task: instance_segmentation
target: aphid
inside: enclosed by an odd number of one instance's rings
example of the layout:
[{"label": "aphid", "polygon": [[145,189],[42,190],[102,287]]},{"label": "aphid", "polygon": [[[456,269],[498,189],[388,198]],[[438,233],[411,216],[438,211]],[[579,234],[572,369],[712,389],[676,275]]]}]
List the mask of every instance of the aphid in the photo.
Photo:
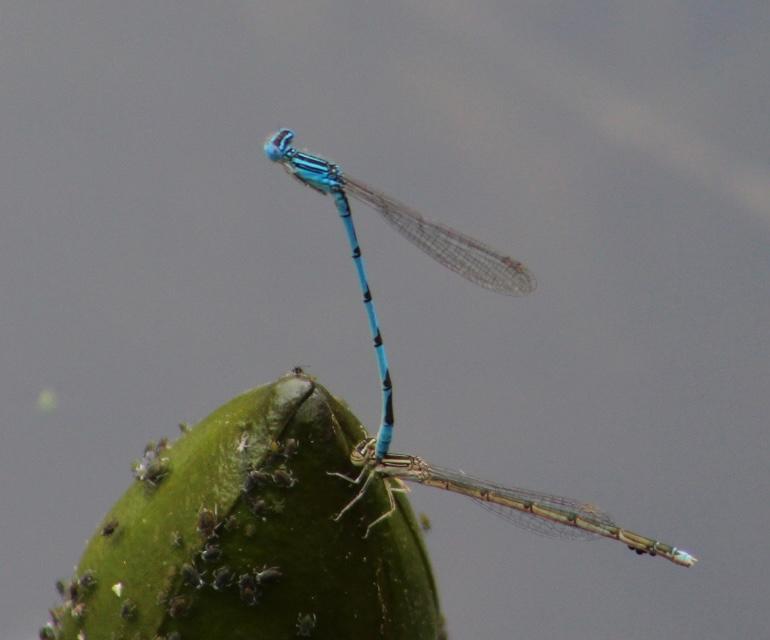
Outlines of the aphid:
[{"label": "aphid", "polygon": [[256,579],[258,584],[269,584],[277,582],[283,575],[279,567],[269,567],[265,566],[262,570],[256,573]]},{"label": "aphid", "polygon": [[296,635],[300,637],[310,637],[317,624],[317,617],[315,613],[309,614],[305,614],[299,613],[296,625],[297,631]]},{"label": "aphid", "polygon": [[232,571],[227,565],[223,565],[214,571],[212,585],[215,590],[222,591],[232,585],[234,577],[234,573]]},{"label": "aphid", "polygon": [[169,473],[169,462],[168,458],[153,458],[146,467],[143,480],[152,487],[156,487],[160,482],[166,478]]},{"label": "aphid", "polygon": [[207,539],[215,537],[217,528],[222,524],[218,521],[216,513],[216,506],[214,511],[204,507],[202,507],[198,514],[197,530],[201,535],[203,537]]},{"label": "aphid", "polygon": [[190,597],[179,595],[171,599],[168,606],[168,613],[171,618],[178,618],[186,616],[189,612],[191,604]]},{"label": "aphid", "polygon": [[144,456],[147,457],[154,454],[156,449],[157,443],[153,440],[149,440],[145,445],[143,452]]},{"label": "aphid", "polygon": [[423,512],[421,512],[418,517],[419,523],[423,531],[428,531],[432,528],[432,524],[430,518]]},{"label": "aphid", "polygon": [[112,585],[111,589],[113,592],[117,597],[121,597],[122,595],[123,590],[123,586],[122,582],[118,582],[113,585]]},{"label": "aphid", "polygon": [[[134,477],[138,480],[143,481],[149,486],[154,488],[158,484],[168,475],[169,471],[168,458],[159,458],[155,456],[154,451],[148,451],[141,459],[133,461],[132,470]],[[149,443],[155,446],[153,442]]]},{"label": "aphid", "polygon": [[73,580],[68,583],[68,588],[67,590],[68,594],[68,599],[75,603],[78,599],[79,593],[79,586],[78,581],[76,576]]},{"label": "aphid", "polygon": [[240,575],[238,581],[239,593],[241,601],[248,606],[255,606],[258,602],[261,591],[254,576],[247,573]]},{"label": "aphid", "polygon": [[291,373],[295,375],[296,376],[300,376],[304,374],[304,369],[300,366],[296,366],[292,368]]},{"label": "aphid", "polygon": [[216,544],[212,543],[207,543],[204,548],[200,555],[202,559],[206,562],[215,562],[220,559],[222,555],[222,551],[220,547]]},{"label": "aphid", "polygon": [[169,439],[165,437],[160,438],[157,444],[155,445],[154,450],[156,455],[160,455],[164,451],[170,448]]},{"label": "aphid", "polygon": [[121,607],[120,614],[123,619],[129,621],[136,619],[137,610],[137,606],[131,599],[127,599],[123,601]]},{"label": "aphid", "polygon": [[62,579],[58,579],[55,583],[55,588],[60,597],[65,598],[65,594],[67,593],[68,587],[66,581]]},{"label": "aphid", "polygon": [[85,571],[78,581],[81,590],[85,593],[89,592],[97,583],[94,571],[90,569]]},{"label": "aphid", "polygon": [[270,482],[271,478],[269,473],[258,470],[250,470],[247,475],[244,484],[244,492],[249,493],[259,487],[264,487]]},{"label": "aphid", "polygon": [[190,432],[191,428],[189,424],[185,422],[180,422],[178,425],[179,429],[182,434],[186,434]]},{"label": "aphid", "polygon": [[101,530],[101,535],[107,537],[111,536],[119,526],[119,523],[117,519],[112,519],[103,526]]},{"label": "aphid", "polygon": [[296,478],[292,474],[287,471],[281,469],[277,469],[273,474],[273,479],[274,483],[280,487],[285,488],[290,488],[294,486],[297,482]]},{"label": "aphid", "polygon": [[233,514],[229,515],[221,524],[222,528],[226,531],[236,531],[238,528],[238,521],[237,517]]},{"label": "aphid", "polygon": [[81,602],[72,607],[71,612],[71,616],[76,619],[82,619],[85,615],[86,609],[86,605]]},{"label": "aphid", "polygon": [[197,589],[199,589],[206,585],[201,575],[193,565],[185,563],[181,568],[181,573],[182,583],[187,586]]}]

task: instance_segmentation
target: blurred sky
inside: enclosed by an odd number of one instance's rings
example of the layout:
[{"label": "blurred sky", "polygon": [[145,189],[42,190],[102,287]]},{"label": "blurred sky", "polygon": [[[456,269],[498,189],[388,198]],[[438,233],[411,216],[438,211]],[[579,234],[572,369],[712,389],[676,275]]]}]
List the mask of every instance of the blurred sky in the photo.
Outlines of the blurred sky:
[{"label": "blurred sky", "polygon": [[[393,448],[495,480],[578,497],[602,505],[623,525],[692,550],[702,561],[691,570],[636,555],[611,542],[558,542],[512,528],[460,497],[418,487],[412,503],[433,519],[428,541],[452,638],[607,639],[769,637],[770,442],[770,126],[770,6],[766,1],[656,0],[514,2],[498,0],[147,1],[3,0],[0,6],[0,618],[9,640],[33,638],[55,599],[54,579],[70,573],[93,529],[131,481],[130,463],[149,438],[176,434],[178,421],[197,421],[243,389],[269,382],[298,363],[349,404],[373,430],[378,420],[380,386],[343,230],[331,202],[296,184],[262,156],[262,139],[282,125],[298,131],[297,144],[334,159],[355,176],[526,261],[540,283],[535,295],[514,300],[483,291],[436,265],[361,206],[354,211],[392,364],[397,425]],[[52,411],[37,407],[43,391],[56,393]]]}]

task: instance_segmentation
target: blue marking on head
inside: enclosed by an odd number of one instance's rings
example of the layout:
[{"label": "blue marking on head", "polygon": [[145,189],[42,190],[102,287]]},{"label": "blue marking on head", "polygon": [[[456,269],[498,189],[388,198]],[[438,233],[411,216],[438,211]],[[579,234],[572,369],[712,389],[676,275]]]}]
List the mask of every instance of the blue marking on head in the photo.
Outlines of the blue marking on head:
[{"label": "blue marking on head", "polygon": [[290,144],[295,135],[293,131],[289,129],[283,128],[267,138],[264,144],[264,152],[268,159],[275,162],[282,160],[290,148]]}]

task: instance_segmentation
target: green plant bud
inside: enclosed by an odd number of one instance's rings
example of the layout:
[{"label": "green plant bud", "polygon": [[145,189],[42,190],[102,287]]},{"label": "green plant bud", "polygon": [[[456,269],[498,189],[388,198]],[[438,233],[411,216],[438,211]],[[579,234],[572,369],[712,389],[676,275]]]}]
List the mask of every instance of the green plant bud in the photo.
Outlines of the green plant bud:
[{"label": "green plant bud", "polygon": [[419,526],[404,495],[396,493],[397,511],[364,540],[367,525],[390,508],[382,479],[375,478],[363,499],[338,521],[332,519],[356,494],[360,487],[328,474],[333,471],[354,477],[360,472],[348,461],[352,447],[368,435],[355,417],[325,389],[300,372],[293,372],[272,384],[252,390],[231,400],[174,442],[149,448],[134,468],[135,481],[105,517],[82,555],[73,583],[82,587],[66,594],[44,633],[61,640],[191,640],[276,638],[431,640],[442,637],[438,597]]}]

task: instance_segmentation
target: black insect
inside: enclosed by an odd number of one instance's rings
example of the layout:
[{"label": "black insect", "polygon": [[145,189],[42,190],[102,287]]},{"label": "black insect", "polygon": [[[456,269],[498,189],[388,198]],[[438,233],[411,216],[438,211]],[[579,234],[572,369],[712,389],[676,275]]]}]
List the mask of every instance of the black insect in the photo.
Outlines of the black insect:
[{"label": "black insect", "polygon": [[170,471],[168,459],[164,458],[154,458],[147,465],[143,480],[149,485],[153,487],[157,486],[160,482],[166,478]]},{"label": "black insect", "polygon": [[271,482],[272,478],[269,473],[256,469],[248,472],[244,484],[244,492],[249,493],[258,488],[266,486]]},{"label": "black insect", "polygon": [[192,588],[199,589],[206,585],[200,573],[193,565],[186,563],[182,565],[180,572],[183,584]]},{"label": "black insect", "polygon": [[216,544],[212,543],[207,543],[204,548],[200,555],[202,559],[206,562],[215,562],[220,559],[222,555],[222,551],[220,547]]},{"label": "black insect", "polygon": [[79,594],[79,584],[77,578],[76,578],[69,582],[67,587],[68,599],[75,603],[78,600]]},{"label": "black insect", "polygon": [[82,576],[78,579],[79,586],[82,592],[88,592],[94,588],[97,582],[94,571],[90,569],[84,572]]},{"label": "black insect", "polygon": [[232,585],[234,578],[234,573],[227,565],[223,565],[214,571],[212,585],[215,590],[222,591],[226,589]]},{"label": "black insect", "polygon": [[125,620],[129,621],[135,619],[137,614],[137,606],[131,599],[127,599],[123,601],[120,612],[121,617]]},{"label": "black insect", "polygon": [[60,597],[65,598],[68,588],[67,582],[61,579],[57,579],[55,583],[55,588]]},{"label": "black insect", "polygon": [[189,612],[191,604],[190,598],[186,596],[180,595],[172,598],[169,602],[168,609],[168,613],[171,618],[178,618],[186,616]]},{"label": "black insect", "polygon": [[206,539],[214,537],[221,523],[218,521],[216,512],[204,507],[198,513],[197,531]]},{"label": "black insect", "polygon": [[276,485],[283,488],[290,488],[294,486],[297,482],[293,475],[287,471],[281,469],[277,469],[273,474],[273,480]]},{"label": "black insect", "polygon": [[236,531],[239,525],[237,517],[233,513],[221,523],[221,527],[227,532],[232,531]]},{"label": "black insect", "polygon": [[154,450],[155,443],[151,442],[146,446],[153,447],[149,450],[146,449],[142,458],[135,461],[132,466],[132,470],[134,475],[137,480],[145,482],[148,487],[153,488],[157,486],[168,474],[170,470],[168,458],[158,458]]},{"label": "black insect", "polygon": [[279,567],[265,567],[262,570],[256,573],[256,579],[258,584],[269,584],[277,582],[283,575]]},{"label": "black insect", "polygon": [[101,535],[107,537],[112,536],[115,531],[118,527],[119,523],[117,519],[112,519],[103,526],[101,530]]}]

